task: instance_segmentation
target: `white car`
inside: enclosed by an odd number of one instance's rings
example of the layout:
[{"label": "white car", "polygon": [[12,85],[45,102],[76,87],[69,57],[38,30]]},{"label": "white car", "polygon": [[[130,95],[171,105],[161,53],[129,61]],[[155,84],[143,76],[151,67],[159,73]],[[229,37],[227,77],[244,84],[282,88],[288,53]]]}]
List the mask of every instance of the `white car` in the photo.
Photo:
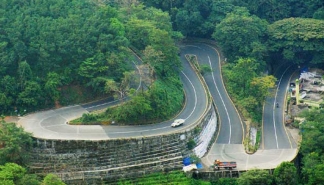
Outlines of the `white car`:
[{"label": "white car", "polygon": [[183,119],[176,119],[171,125],[171,127],[176,127],[181,125],[186,121]]}]

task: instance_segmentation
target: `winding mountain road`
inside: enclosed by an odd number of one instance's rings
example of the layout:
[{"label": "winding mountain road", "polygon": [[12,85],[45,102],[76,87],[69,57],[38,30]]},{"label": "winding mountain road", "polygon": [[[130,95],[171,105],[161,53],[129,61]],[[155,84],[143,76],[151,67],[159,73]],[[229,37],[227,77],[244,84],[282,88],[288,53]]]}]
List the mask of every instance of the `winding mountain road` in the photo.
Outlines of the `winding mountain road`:
[{"label": "winding mountain road", "polygon": [[237,161],[239,171],[254,168],[266,169],[275,167],[283,161],[291,161],[296,156],[297,150],[297,144],[293,143],[285,130],[282,122],[283,114],[283,108],[274,109],[273,105],[273,101],[283,101],[285,96],[285,90],[287,86],[289,77],[294,68],[288,66],[286,71],[284,66],[277,71],[277,76],[282,76],[279,86],[279,90],[274,99],[269,97],[265,106],[264,125],[263,129],[264,135],[262,149],[257,152],[253,155],[246,154],[242,144],[244,136],[246,131],[238,113],[230,98],[228,96],[222,80],[220,64],[220,59],[216,49],[209,45],[201,43],[189,43],[180,46],[181,50],[180,56],[183,66],[183,70],[180,75],[183,83],[186,96],[186,104],[183,109],[176,117],[187,120],[183,126],[175,128],[170,127],[173,120],[170,120],[152,125],[138,126],[108,126],[90,125],[74,126],[66,124],[68,121],[79,117],[84,113],[108,107],[119,102],[105,100],[84,105],[78,105],[40,112],[21,117],[18,123],[27,131],[32,133],[34,137],[46,139],[65,140],[105,140],[105,139],[137,137],[160,135],[174,132],[194,126],[201,116],[205,111],[207,107],[207,95],[197,75],[190,66],[185,58],[185,54],[193,54],[198,57],[199,63],[209,65],[213,69],[212,73],[205,76],[205,80],[217,107],[217,111],[220,117],[220,131],[216,141],[206,156],[202,160],[206,166],[210,166],[216,158],[225,161]]}]

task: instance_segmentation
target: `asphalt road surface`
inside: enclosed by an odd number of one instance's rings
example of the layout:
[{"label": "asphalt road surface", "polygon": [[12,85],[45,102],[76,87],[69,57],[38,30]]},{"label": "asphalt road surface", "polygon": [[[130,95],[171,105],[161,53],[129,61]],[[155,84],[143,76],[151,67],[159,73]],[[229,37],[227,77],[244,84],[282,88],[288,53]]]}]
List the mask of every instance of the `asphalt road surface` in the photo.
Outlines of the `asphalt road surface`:
[{"label": "asphalt road surface", "polygon": [[[102,140],[115,138],[144,137],[169,133],[189,128],[194,125],[206,109],[207,103],[207,95],[199,79],[188,63],[185,58],[185,54],[193,54],[198,57],[199,63],[208,65],[213,69],[212,73],[205,75],[205,79],[217,107],[217,110],[220,117],[220,131],[216,141],[206,156],[202,158],[202,162],[207,166],[211,165],[216,158],[222,161],[236,161],[238,164],[238,169],[244,170],[254,168],[269,169],[277,166],[283,161],[290,161],[296,156],[297,150],[297,145],[292,142],[283,125],[283,118],[284,110],[282,109],[285,98],[285,91],[291,74],[294,70],[294,66],[290,67],[285,65],[279,67],[275,75],[281,79],[278,83],[278,89],[274,90],[275,96],[267,99],[264,109],[264,121],[262,147],[255,155],[249,155],[245,153],[242,143],[243,137],[245,133],[243,124],[232,102],[227,94],[222,81],[219,57],[216,49],[211,46],[200,43],[191,43],[180,46],[181,50],[180,57],[183,65],[183,69],[180,73],[186,96],[186,103],[183,109],[174,119],[152,125],[140,126],[101,126],[97,125],[81,126],[76,126],[68,125],[67,122],[73,119],[80,117],[84,113],[108,107],[119,102],[108,99],[83,105],[77,105],[35,113],[20,118],[18,124],[24,127],[26,131],[33,133],[34,137],[47,139],[70,140]],[[184,125],[176,128],[171,128],[172,121],[179,118],[186,119]],[[280,102],[280,108],[273,107],[276,101]],[[136,63],[140,63],[139,59],[134,59]]]},{"label": "asphalt road surface", "polygon": [[[195,125],[207,108],[207,94],[204,89],[203,86],[198,77],[185,58],[185,49],[181,51],[180,57],[182,62],[183,69],[180,73],[181,80],[182,80],[186,96],[185,106],[176,118],[164,122],[151,125],[135,126],[117,126],[111,125],[107,126],[93,125],[80,125],[76,126],[67,124],[67,122],[82,116],[82,114],[92,111],[105,108],[118,103],[118,101],[107,99],[89,104],[72,106],[40,112],[22,117],[18,122],[18,124],[24,127],[27,132],[31,132],[34,137],[48,139],[71,140],[102,140],[116,138],[129,138],[158,135],[175,132],[176,132]],[[185,119],[185,123],[181,127],[171,128],[172,121],[179,118]]]}]

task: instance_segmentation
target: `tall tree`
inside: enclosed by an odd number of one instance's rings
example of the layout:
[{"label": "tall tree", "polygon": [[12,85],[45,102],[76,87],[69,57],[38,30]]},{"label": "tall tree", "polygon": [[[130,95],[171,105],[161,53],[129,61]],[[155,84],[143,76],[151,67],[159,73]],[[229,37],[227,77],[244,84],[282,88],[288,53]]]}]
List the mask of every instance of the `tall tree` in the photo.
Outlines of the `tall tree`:
[{"label": "tall tree", "polygon": [[298,180],[296,177],[298,176],[297,172],[297,168],[295,167],[293,163],[289,162],[283,162],[277,167],[276,167],[273,174],[276,185],[293,185],[298,184]]},{"label": "tall tree", "polygon": [[270,185],[272,182],[272,177],[267,170],[263,170],[253,169],[255,170],[250,170],[242,174],[237,180],[238,185],[257,185],[255,184]]},{"label": "tall tree", "polygon": [[[241,96],[245,96],[248,95],[251,82],[253,78],[257,77],[257,73],[256,72],[259,66],[259,65],[256,61],[256,60],[249,58],[240,58],[235,65],[233,65],[232,69],[228,76],[229,78],[228,80],[234,84],[235,85],[234,89],[236,89]],[[244,73],[241,72],[244,71]]]},{"label": "tall tree", "polygon": [[25,61],[19,63],[18,71],[17,72],[19,76],[19,81],[20,89],[24,89],[26,82],[32,78],[32,71],[30,65]]},{"label": "tall tree", "polygon": [[183,35],[187,36],[191,36],[202,37],[209,36],[208,34],[210,30],[204,30],[204,28],[208,28],[208,26],[203,26],[205,22],[208,18],[211,12],[211,8],[213,3],[213,1],[209,0],[202,0],[198,1],[192,0],[188,0],[183,2],[183,7],[178,9],[178,10],[175,17],[175,23],[176,29],[177,29],[182,32]]},{"label": "tall tree", "polygon": [[122,80],[119,83],[111,79],[109,79],[106,81],[105,88],[106,92],[113,92],[115,93],[115,97],[119,99],[121,101],[123,101],[127,94],[131,90],[130,85],[133,80],[135,80],[134,75],[136,74],[133,72],[124,72],[124,76]]},{"label": "tall tree", "polygon": [[65,183],[55,175],[53,174],[47,174],[42,183],[42,185],[65,185]]},{"label": "tall tree", "polygon": [[26,172],[26,169],[14,163],[7,163],[4,165],[0,165],[0,183],[6,185],[12,185],[16,184],[16,182],[24,176]]},{"label": "tall tree", "polygon": [[264,101],[270,94],[269,88],[270,89],[274,87],[275,87],[276,78],[274,76],[270,75],[265,75],[267,76],[256,77],[251,80],[251,87],[249,91],[251,96],[257,97],[256,98],[258,102],[260,106]]},{"label": "tall tree", "polygon": [[47,82],[45,84],[45,90],[50,96],[54,101],[56,101],[58,100],[60,96],[59,92],[58,87],[62,85],[61,80],[61,78],[57,73],[53,72],[49,72],[47,76]]},{"label": "tall tree", "polygon": [[268,42],[269,50],[280,53],[284,59],[292,61],[296,63],[312,62],[313,63],[323,63],[324,39],[324,33],[320,30],[324,30],[324,20],[311,19],[305,18],[288,18],[275,22],[268,26],[268,33],[269,37]]},{"label": "tall tree", "polygon": [[219,44],[227,57],[232,61],[237,57],[249,57],[256,58],[259,62],[263,61],[265,56],[267,52],[266,47],[263,47],[263,38],[265,35],[267,26],[267,22],[253,15],[250,15],[246,8],[237,7],[234,11],[228,14],[220,23],[216,25],[215,31],[212,36]]},{"label": "tall tree", "polygon": [[2,120],[1,122],[0,120],[0,147],[0,164],[4,164],[8,162],[14,162],[20,164],[26,164],[28,161],[29,155],[28,151],[29,152],[31,148],[32,142],[31,134],[30,133],[26,133],[21,127],[17,127],[14,123],[7,123]]}]

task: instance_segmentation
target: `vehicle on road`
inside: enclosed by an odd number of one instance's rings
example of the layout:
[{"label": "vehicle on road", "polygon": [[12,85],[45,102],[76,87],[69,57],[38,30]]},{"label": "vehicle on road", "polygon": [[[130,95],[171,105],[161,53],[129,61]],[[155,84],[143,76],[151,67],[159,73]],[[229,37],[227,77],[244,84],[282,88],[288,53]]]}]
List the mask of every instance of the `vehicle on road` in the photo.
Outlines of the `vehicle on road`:
[{"label": "vehicle on road", "polygon": [[279,103],[277,101],[276,105],[277,109],[279,107]]},{"label": "vehicle on road", "polygon": [[219,170],[220,168],[232,170],[232,169],[237,167],[237,166],[236,162],[230,161],[232,162],[222,162],[219,160],[215,160],[214,165],[214,170]]},{"label": "vehicle on road", "polygon": [[171,125],[171,127],[176,127],[181,125],[186,121],[183,119],[178,119],[174,120],[174,121]]}]

